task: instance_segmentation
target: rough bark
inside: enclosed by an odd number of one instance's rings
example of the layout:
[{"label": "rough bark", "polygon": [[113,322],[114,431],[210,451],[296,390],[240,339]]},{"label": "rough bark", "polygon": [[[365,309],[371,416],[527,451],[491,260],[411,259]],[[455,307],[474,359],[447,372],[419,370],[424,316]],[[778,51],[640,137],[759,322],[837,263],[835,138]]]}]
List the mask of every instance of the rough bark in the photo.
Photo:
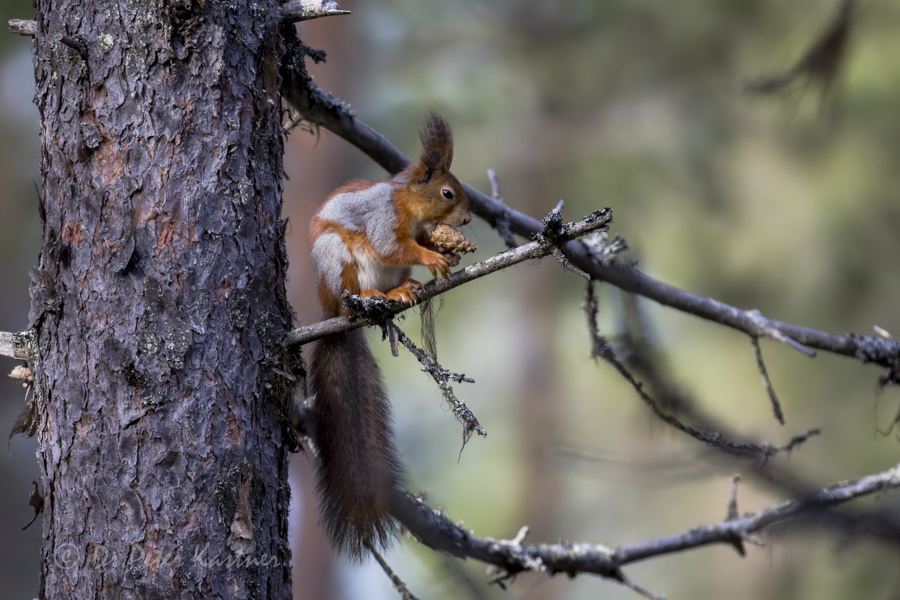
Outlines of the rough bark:
[{"label": "rough bark", "polygon": [[38,0],[35,71],[41,127],[43,245],[31,285],[40,453],[45,499],[41,598],[290,598],[287,453],[294,442],[284,416],[294,368],[278,343],[292,322],[284,291],[285,259],[281,210],[282,151],[278,67],[282,46],[277,3],[258,0],[179,0],[172,2],[145,0]]}]

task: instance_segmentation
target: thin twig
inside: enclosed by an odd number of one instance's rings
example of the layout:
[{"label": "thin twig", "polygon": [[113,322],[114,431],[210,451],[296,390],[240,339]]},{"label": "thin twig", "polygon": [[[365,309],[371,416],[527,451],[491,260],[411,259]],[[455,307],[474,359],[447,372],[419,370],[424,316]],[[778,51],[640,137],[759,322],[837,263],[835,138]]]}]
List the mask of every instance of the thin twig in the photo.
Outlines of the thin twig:
[{"label": "thin twig", "polygon": [[370,552],[390,579],[393,587],[397,590],[403,600],[419,600],[409,590],[406,585],[392,570],[386,561],[372,544],[367,541],[363,544]]},{"label": "thin twig", "polygon": [[734,473],[731,478],[732,486],[728,505],[726,513],[726,520],[734,520],[738,518],[737,501],[738,484],[742,479],[740,473]]},{"label": "thin twig", "polygon": [[791,452],[796,446],[821,433],[821,429],[813,428],[791,438],[787,444],[780,446],[775,446],[765,442],[761,445],[728,441],[720,432],[704,432],[682,422],[676,418],[663,412],[656,402],[644,391],[641,383],[637,381],[615,355],[610,344],[603,339],[601,358],[614,367],[628,382],[638,394],[654,415],[676,429],[710,446],[739,455],[760,455],[766,458],[782,453]]},{"label": "thin twig", "polygon": [[[670,411],[689,420],[701,429],[718,431],[727,439],[739,439],[739,435],[700,407],[695,399],[672,381],[660,364],[664,359],[654,351],[652,340],[657,337],[642,309],[643,305],[640,297],[628,294],[622,296],[624,320],[623,329],[618,335],[619,343],[627,351],[628,367],[640,374],[650,387],[650,395]],[[804,517],[803,526],[829,528],[844,537],[870,537],[896,546],[900,545],[900,520],[895,512],[875,507],[850,511],[816,510]],[[820,486],[800,475],[785,462],[768,462],[763,469],[757,465],[743,472],[776,492],[795,497],[804,496]],[[718,463],[724,459],[731,463],[737,461],[758,460],[754,457],[720,453]],[[882,330],[875,330],[879,337],[889,339],[892,335]],[[748,537],[744,540],[760,546],[761,540]]]},{"label": "thin twig", "polygon": [[650,600],[666,600],[665,596],[659,596],[651,592],[651,591],[630,579],[625,574],[620,572],[620,577],[619,581],[624,585],[630,589]]},{"label": "thin twig", "polygon": [[768,443],[756,444],[734,442],[727,439],[719,432],[710,432],[702,431],[683,422],[674,416],[663,411],[657,402],[644,390],[643,386],[617,357],[610,342],[599,333],[596,321],[597,307],[593,292],[593,286],[589,283],[583,305],[588,321],[588,326],[592,344],[591,353],[592,358],[601,358],[616,369],[620,374],[632,387],[655,416],[674,428],[712,447],[738,455],[760,455],[766,459],[780,453],[792,451],[794,447],[806,441],[811,437],[820,433],[820,429],[812,429],[795,436],[784,446],[774,446]]},{"label": "thin twig", "polygon": [[480,578],[477,579],[470,575],[464,567],[465,563],[445,554],[437,554],[436,557],[440,562],[441,567],[463,593],[454,596],[458,598],[466,597],[470,600],[491,600],[492,596],[485,592],[485,588],[482,584]]},{"label": "thin twig", "polygon": [[[738,518],[737,501],[738,482],[741,480],[740,474],[736,473],[731,476],[731,491],[726,513],[726,521],[732,521]],[[746,550],[743,544],[743,539],[739,537],[733,540],[733,545],[740,556],[746,556]]]},{"label": "thin twig", "polygon": [[465,403],[456,397],[450,384],[451,380],[458,383],[466,382],[474,384],[474,380],[462,374],[451,372],[429,357],[428,353],[416,346],[402,330],[391,321],[386,324],[386,328],[392,339],[396,339],[413,354],[423,366],[423,372],[429,374],[436,382],[455,417],[464,425],[463,442],[464,447],[473,432],[477,432],[482,438],[487,436],[486,430],[482,427],[472,412]]},{"label": "thin twig", "polygon": [[[494,224],[496,230],[507,246],[509,248],[515,248],[518,244],[511,230],[508,218],[499,217]],[[488,177],[491,185],[492,199],[503,205],[503,199],[500,190],[499,177],[494,169],[488,169]]]},{"label": "thin twig", "polygon": [[785,424],[784,416],[779,399],[776,394],[765,365],[758,337],[751,335],[751,339],[754,349],[757,366],[765,387],[770,399],[775,417],[781,425]]},{"label": "thin twig", "polygon": [[[663,358],[654,351],[652,340],[658,337],[643,310],[642,298],[627,293],[623,298],[623,329],[618,335],[618,344],[625,349],[628,367],[639,374],[649,387],[650,395],[671,412],[689,420],[701,429],[718,431],[727,439],[739,439],[739,434],[704,410],[693,396],[674,383],[662,367]],[[900,520],[894,511],[873,507],[850,511],[819,510],[810,512],[803,520],[803,527],[831,528],[841,537],[869,537],[900,547]],[[803,496],[821,487],[802,475],[785,462],[767,462],[762,469],[757,465],[750,469],[741,466],[745,476],[749,476],[779,493],[794,497]],[[759,460],[753,456],[741,456],[723,452],[716,457],[707,457],[732,464],[736,461]],[[747,537],[744,541],[759,545],[762,541]],[[881,338],[891,338],[890,333],[875,331]]]}]

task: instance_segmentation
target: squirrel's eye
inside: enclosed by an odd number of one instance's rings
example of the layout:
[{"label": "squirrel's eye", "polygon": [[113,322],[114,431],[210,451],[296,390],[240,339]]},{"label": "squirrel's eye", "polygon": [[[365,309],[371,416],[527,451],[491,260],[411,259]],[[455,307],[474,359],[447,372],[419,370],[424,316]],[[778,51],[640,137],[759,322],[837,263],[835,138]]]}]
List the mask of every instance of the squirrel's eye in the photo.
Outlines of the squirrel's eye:
[{"label": "squirrel's eye", "polygon": [[442,191],[442,193],[443,197],[448,200],[453,200],[454,196],[453,192],[449,189],[445,187]]}]

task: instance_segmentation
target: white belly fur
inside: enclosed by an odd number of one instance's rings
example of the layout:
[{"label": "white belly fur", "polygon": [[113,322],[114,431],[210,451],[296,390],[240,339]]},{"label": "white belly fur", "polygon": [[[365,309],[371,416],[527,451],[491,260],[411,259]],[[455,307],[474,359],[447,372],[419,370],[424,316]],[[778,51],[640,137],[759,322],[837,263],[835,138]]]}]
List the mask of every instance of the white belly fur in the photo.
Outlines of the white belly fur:
[{"label": "white belly fur", "polygon": [[377,260],[368,253],[353,253],[357,264],[357,275],[361,291],[373,289],[383,292],[387,292],[399,286],[408,279],[410,271],[409,267],[396,267],[387,265]]}]

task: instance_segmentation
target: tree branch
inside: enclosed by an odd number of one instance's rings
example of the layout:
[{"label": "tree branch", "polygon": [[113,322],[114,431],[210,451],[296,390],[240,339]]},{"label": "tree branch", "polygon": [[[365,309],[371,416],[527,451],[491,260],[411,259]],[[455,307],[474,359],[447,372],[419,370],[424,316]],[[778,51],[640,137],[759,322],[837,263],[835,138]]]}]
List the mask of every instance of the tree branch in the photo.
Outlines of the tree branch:
[{"label": "tree branch", "polygon": [[398,500],[395,515],[409,530],[427,546],[459,556],[472,558],[501,567],[510,573],[525,571],[545,571],[551,574],[562,573],[591,573],[621,581],[621,567],[650,558],[714,544],[732,544],[744,540],[758,541],[751,535],[773,524],[803,515],[809,511],[818,510],[844,503],[850,500],[900,486],[900,465],[884,472],[836,485],[794,500],[783,502],[755,512],[719,523],[700,526],[684,532],[629,545],[612,548],[587,543],[523,544],[519,540],[508,541],[477,537],[453,523],[441,512],[432,509],[410,494]]},{"label": "tree branch", "polygon": [[31,335],[27,332],[20,333],[0,332],[0,356],[5,356],[20,360],[28,360],[31,354],[30,345]]},{"label": "tree branch", "polygon": [[[699,296],[655,280],[630,266],[619,263],[607,265],[594,261],[589,250],[584,245],[569,242],[563,249],[570,262],[596,280],[604,281],[625,291],[645,297],[680,311],[733,328],[750,336],[774,338],[796,346],[801,345],[859,359],[864,362],[872,362],[889,368],[888,381],[900,382],[900,344],[894,339],[886,340],[868,336],[848,335],[842,336],[790,324],[766,318],[757,311],[740,309],[707,297]],[[312,124],[324,127],[356,146],[389,172],[395,174],[410,164],[410,160],[379,133],[354,116],[346,106],[317,87],[308,78],[292,77],[285,92],[293,106]],[[508,226],[516,234],[528,238],[541,230],[541,224],[535,219],[517,211],[469,186],[464,185],[473,212],[494,227]]]},{"label": "tree branch", "polygon": [[[284,23],[291,23],[331,16],[351,14],[350,10],[341,10],[337,2],[333,0],[292,0],[281,4],[280,9]],[[35,20],[10,19],[8,23],[9,31],[24,36],[37,36],[37,24]]]},{"label": "tree branch", "polygon": [[32,37],[36,35],[37,25],[36,21],[32,20],[12,19],[8,23],[10,33],[16,33],[23,36],[30,36]]},{"label": "tree branch", "polygon": [[591,357],[595,359],[601,358],[617,370],[622,377],[628,382],[655,416],[672,427],[714,448],[738,455],[760,455],[766,459],[779,453],[790,452],[798,445],[805,442],[811,437],[820,433],[820,429],[810,429],[794,437],[785,445],[776,447],[766,442],[762,445],[732,442],[717,431],[702,431],[683,422],[674,416],[663,411],[659,403],[650,396],[643,388],[643,384],[639,382],[625,365],[616,355],[611,343],[605,337],[600,335],[597,323],[597,305],[593,290],[593,283],[588,283],[585,300],[582,305],[587,318],[589,333],[591,340]]},{"label": "tree branch", "polygon": [[387,562],[373,545],[367,541],[364,544],[378,563],[382,569],[389,578],[394,588],[400,595],[402,600],[419,600],[409,590],[404,582],[393,571]]},{"label": "tree branch", "polygon": [[350,14],[351,11],[345,10],[341,10],[339,5],[332,0],[292,0],[281,5],[282,19],[289,23],[336,15]]},{"label": "tree branch", "polygon": [[[468,282],[507,267],[529,260],[546,256],[552,252],[559,245],[586,234],[607,227],[612,218],[612,212],[609,208],[593,212],[582,220],[563,227],[563,231],[558,239],[544,239],[532,242],[504,252],[451,274],[450,279],[435,279],[425,284],[423,291],[418,294],[420,303]],[[336,317],[307,326],[295,329],[286,336],[284,342],[288,346],[298,346],[329,335],[372,324],[370,320],[363,320],[356,317]],[[411,308],[397,303],[384,303],[387,315],[392,316]]]},{"label": "tree branch", "polygon": [[463,447],[467,443],[472,433],[476,432],[483,437],[487,437],[487,432],[464,402],[457,398],[450,384],[450,381],[474,383],[472,379],[460,374],[448,371],[433,359],[423,350],[417,347],[397,325],[391,321],[386,324],[386,332],[390,331],[393,337],[413,354],[424,368],[421,370],[431,376],[437,384],[455,417],[464,425],[463,440]]},{"label": "tree branch", "polygon": [[769,396],[773,410],[774,415],[781,425],[785,425],[785,420],[782,408],[769,375],[763,358],[761,349],[758,338],[754,336],[751,339],[754,349],[757,366],[765,388]]},{"label": "tree branch", "polygon": [[[741,440],[741,435],[716,419],[700,406],[695,397],[673,382],[665,371],[663,358],[655,349],[650,340],[657,338],[636,297],[625,293],[622,297],[623,313],[621,329],[616,335],[617,343],[622,346],[627,365],[641,376],[648,386],[650,395],[670,412],[682,418],[688,418],[692,424],[704,430],[718,432],[726,440]],[[844,538],[862,536],[870,537],[900,547],[900,519],[886,506],[881,508],[869,507],[851,511],[839,511],[830,509],[812,510],[802,518],[802,527],[829,528]],[[821,486],[802,476],[786,462],[766,461],[759,465],[756,456],[723,451],[714,457],[717,462],[740,463],[742,470],[750,459],[753,467],[742,472],[773,490],[791,497],[805,496]],[[887,337],[888,333],[881,331],[880,335]],[[583,450],[580,457],[585,458]]]}]

